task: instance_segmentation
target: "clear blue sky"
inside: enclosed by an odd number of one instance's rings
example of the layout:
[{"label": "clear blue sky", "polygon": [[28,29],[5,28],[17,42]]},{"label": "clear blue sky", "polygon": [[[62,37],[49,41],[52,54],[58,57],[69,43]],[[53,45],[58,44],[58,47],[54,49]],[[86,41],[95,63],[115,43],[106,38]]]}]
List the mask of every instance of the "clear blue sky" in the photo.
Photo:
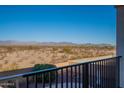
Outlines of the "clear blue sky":
[{"label": "clear blue sky", "polygon": [[50,42],[63,42],[84,43],[106,43],[115,44],[116,24],[116,9],[112,6],[0,6],[0,40],[10,40],[27,41],[31,41]]}]

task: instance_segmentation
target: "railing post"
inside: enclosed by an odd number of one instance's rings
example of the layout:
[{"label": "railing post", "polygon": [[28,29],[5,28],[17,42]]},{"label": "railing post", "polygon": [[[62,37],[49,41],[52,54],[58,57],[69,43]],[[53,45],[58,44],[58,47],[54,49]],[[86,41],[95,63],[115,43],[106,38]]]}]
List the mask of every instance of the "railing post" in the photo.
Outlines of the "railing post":
[{"label": "railing post", "polygon": [[85,88],[89,88],[89,68],[88,63],[84,65],[83,78],[84,76],[83,87]]}]

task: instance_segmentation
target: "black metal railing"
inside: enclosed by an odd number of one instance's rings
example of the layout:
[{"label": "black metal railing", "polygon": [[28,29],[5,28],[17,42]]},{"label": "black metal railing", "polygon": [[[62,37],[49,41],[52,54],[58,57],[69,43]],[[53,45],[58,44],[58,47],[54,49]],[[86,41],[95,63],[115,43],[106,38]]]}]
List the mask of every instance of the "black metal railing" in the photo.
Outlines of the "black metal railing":
[{"label": "black metal railing", "polygon": [[[14,79],[18,80],[19,84],[18,87],[36,88],[115,88],[119,87],[120,79],[119,68],[120,70],[120,58],[122,57],[118,56],[120,57],[115,57],[104,59],[93,61],[82,63],[66,66],[57,68],[53,68],[45,70],[41,70],[33,72],[26,73],[17,75],[0,78],[0,81],[5,83],[6,82],[7,82],[14,78]],[[18,79],[17,79],[18,77],[22,77]]]}]

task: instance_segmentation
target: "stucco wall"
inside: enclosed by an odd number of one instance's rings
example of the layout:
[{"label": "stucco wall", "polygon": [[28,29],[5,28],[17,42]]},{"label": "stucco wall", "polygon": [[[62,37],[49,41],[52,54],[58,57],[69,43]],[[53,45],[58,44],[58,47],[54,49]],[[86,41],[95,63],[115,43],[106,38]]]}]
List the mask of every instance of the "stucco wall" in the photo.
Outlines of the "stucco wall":
[{"label": "stucco wall", "polygon": [[120,87],[124,87],[124,6],[120,6],[122,7],[117,7],[117,54],[118,56],[122,56],[121,62],[120,65]]}]

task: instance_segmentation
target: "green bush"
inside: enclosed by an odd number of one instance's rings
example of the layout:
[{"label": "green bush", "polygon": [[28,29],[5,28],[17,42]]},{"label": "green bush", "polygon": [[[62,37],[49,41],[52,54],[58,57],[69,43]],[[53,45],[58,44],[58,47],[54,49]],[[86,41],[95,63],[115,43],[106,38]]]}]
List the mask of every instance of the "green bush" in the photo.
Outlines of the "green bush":
[{"label": "green bush", "polygon": [[63,51],[68,54],[73,54],[72,49],[67,47],[65,47],[64,46]]},{"label": "green bush", "polygon": [[[54,82],[55,80],[55,71],[50,71],[52,72],[47,72],[40,74],[38,74],[37,78],[38,82],[43,82],[43,76],[42,75],[46,76],[45,77],[44,82],[47,83],[50,81],[51,78],[51,82]],[[37,64],[33,67],[33,71],[43,70],[52,68],[56,68],[56,66],[51,64]]]}]

